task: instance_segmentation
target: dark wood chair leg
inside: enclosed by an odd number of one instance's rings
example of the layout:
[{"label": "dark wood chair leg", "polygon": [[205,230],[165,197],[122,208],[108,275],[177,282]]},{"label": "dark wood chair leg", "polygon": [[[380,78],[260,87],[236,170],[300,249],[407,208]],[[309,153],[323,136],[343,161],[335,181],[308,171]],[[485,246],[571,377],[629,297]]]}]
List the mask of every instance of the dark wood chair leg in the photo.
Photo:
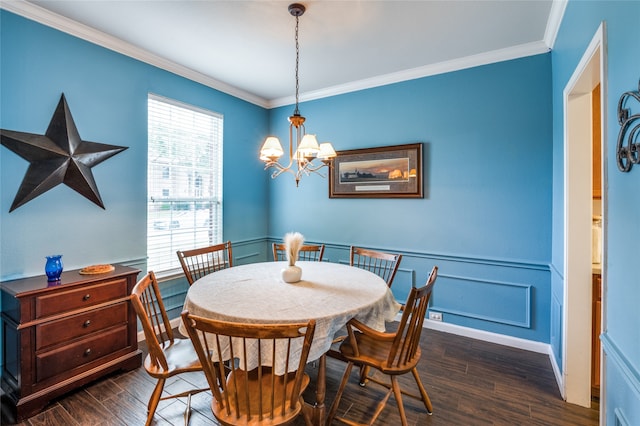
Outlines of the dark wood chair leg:
[{"label": "dark wood chair leg", "polygon": [[343,375],[340,385],[334,400],[327,416],[325,425],[330,426],[337,412],[341,397],[348,381],[348,380],[354,363],[348,362],[345,372]]},{"label": "dark wood chair leg", "polygon": [[395,376],[391,376],[391,385],[393,390],[394,396],[396,400],[399,412],[401,418],[402,426],[408,426],[406,415],[402,399],[402,393],[399,385],[397,380],[397,376],[393,375]]},{"label": "dark wood chair leg", "polygon": [[368,375],[370,370],[369,366],[364,365],[360,365],[360,377],[359,382],[360,386],[366,386],[366,383],[368,379]]},{"label": "dark wood chair leg", "polygon": [[161,397],[163,390],[165,382],[165,378],[159,378],[157,383],[155,387],[149,400],[148,407],[148,415],[146,423],[146,426],[150,425]]},{"label": "dark wood chair leg", "polygon": [[429,415],[433,415],[433,409],[432,404],[424,386],[420,378],[418,373],[417,368],[413,368],[412,373],[414,377],[422,398],[422,400]]}]

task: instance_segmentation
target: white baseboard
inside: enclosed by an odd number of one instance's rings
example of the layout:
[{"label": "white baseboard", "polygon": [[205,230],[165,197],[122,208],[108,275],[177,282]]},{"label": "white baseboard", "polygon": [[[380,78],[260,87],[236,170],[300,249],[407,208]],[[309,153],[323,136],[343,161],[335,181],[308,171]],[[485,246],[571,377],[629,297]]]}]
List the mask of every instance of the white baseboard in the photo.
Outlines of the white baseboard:
[{"label": "white baseboard", "polygon": [[566,400],[564,384],[564,378],[559,366],[556,361],[553,351],[549,344],[549,356],[558,387],[559,390],[563,399]]},{"label": "white baseboard", "polygon": [[539,353],[548,354],[552,353],[550,345],[545,343],[532,341],[525,339],[470,328],[442,322],[425,319],[423,327],[429,329],[445,332],[475,339],[503,345]]}]

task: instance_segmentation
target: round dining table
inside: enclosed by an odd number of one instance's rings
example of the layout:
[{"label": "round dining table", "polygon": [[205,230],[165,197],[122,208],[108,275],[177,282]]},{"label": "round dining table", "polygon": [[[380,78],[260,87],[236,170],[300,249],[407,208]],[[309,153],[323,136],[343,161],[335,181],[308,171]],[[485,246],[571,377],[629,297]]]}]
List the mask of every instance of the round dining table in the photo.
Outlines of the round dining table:
[{"label": "round dining table", "polygon": [[[325,354],[330,348],[335,335],[352,317],[378,331],[385,331],[385,322],[394,320],[401,307],[384,280],[377,275],[366,270],[338,263],[301,261],[295,264],[303,270],[300,282],[288,283],[283,281],[281,271],[288,266],[287,262],[266,262],[241,265],[214,272],[199,279],[190,286],[183,306],[190,314],[220,320],[243,323],[280,323],[305,322],[311,319],[316,319],[316,329],[307,361],[321,360],[319,363],[314,418],[320,424],[324,415],[324,403],[326,363]],[[186,335],[183,323],[179,330]]]}]

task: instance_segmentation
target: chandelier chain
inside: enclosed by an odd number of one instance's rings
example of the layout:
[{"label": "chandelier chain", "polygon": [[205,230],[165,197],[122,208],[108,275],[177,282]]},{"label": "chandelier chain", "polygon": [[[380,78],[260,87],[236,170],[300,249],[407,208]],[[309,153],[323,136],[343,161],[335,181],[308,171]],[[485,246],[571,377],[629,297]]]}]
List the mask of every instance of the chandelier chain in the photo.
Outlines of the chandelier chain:
[{"label": "chandelier chain", "polygon": [[294,115],[299,115],[299,106],[298,108],[299,100],[299,43],[298,36],[299,20],[299,16],[296,15],[295,38],[296,53],[295,76],[295,84],[296,82],[295,91],[295,106]]}]

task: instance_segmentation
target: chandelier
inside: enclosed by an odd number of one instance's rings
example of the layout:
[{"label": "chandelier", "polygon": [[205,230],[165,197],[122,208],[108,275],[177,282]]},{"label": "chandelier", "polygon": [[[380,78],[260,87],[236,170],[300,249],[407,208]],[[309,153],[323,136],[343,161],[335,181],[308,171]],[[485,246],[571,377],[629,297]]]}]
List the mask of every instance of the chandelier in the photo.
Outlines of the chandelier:
[{"label": "chandelier", "polygon": [[[296,18],[295,35],[296,56],[295,77],[295,107],[293,115],[289,117],[289,160],[286,166],[282,165],[279,160],[285,153],[278,138],[274,136],[267,137],[260,151],[260,158],[265,164],[265,169],[274,168],[271,178],[275,178],[284,172],[288,172],[294,175],[297,187],[303,175],[308,175],[316,173],[324,177],[320,171],[325,166],[329,167],[336,153],[331,143],[327,142],[319,144],[314,134],[306,134],[304,123],[306,119],[300,114],[298,105],[299,101],[299,47],[298,36],[299,18],[305,11],[305,6],[295,3],[288,6],[289,13]],[[317,159],[319,163],[313,161]]]}]

